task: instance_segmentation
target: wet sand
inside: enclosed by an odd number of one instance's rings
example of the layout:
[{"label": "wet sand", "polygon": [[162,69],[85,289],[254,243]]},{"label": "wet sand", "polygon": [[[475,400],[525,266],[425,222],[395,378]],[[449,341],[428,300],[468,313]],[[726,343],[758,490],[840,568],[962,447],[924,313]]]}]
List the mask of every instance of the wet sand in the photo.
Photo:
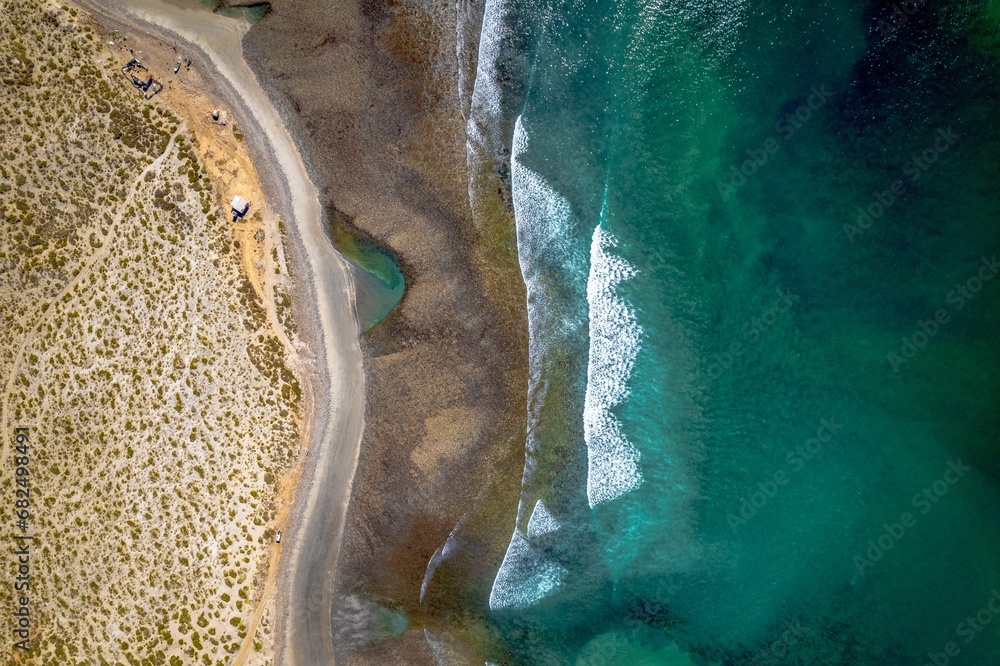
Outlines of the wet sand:
[{"label": "wet sand", "polygon": [[[458,57],[456,3],[403,0],[389,4],[354,0],[324,4],[302,0],[276,0],[271,13],[254,26],[244,42],[246,59],[267,89],[299,145],[327,212],[343,216],[398,257],[407,280],[406,295],[390,316],[362,336],[366,388],[365,431],[336,573],[333,636],[338,664],[436,664],[425,629],[438,636],[448,632],[446,618],[470,610],[481,615],[513,524],[523,464],[527,374],[525,292],[516,259],[513,222],[500,189],[491,219],[473,221],[469,206],[462,90],[468,91],[475,74],[460,68],[474,66],[475,44],[464,44]],[[462,548],[432,576],[422,602],[421,589],[431,558],[461,521]],[[466,653],[475,662],[475,646]]]},{"label": "wet sand", "polygon": [[304,350],[307,409],[307,452],[291,518],[282,543],[283,554],[278,581],[278,662],[301,664],[332,663],[330,615],[320,609],[330,609],[337,554],[363,426],[363,378],[357,325],[353,309],[353,283],[346,262],[333,250],[324,233],[319,198],[295,144],[271,102],[242,58],[242,38],[250,26],[245,20],[222,17],[189,5],[161,0],[81,0],[80,5],[89,12],[131,25],[140,20],[149,31],[175,43],[213,83],[214,91],[234,109],[272,207],[282,216],[293,240],[293,263],[296,267],[294,313],[309,350]]}]

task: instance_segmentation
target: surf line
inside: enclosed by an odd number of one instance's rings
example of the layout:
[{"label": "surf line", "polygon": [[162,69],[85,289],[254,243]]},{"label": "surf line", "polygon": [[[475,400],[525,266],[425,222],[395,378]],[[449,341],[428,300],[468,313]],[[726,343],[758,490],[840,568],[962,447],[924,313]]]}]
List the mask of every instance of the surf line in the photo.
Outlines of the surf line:
[{"label": "surf line", "polygon": [[618,245],[618,240],[601,226],[606,219],[609,185],[606,181],[599,223],[592,236],[590,269],[587,286],[590,344],[584,410],[584,436],[588,451],[587,495],[590,507],[616,499],[640,486],[643,479],[639,464],[640,453],[624,434],[621,423],[610,410],[626,401],[630,394],[628,383],[633,371],[643,332],[634,309],[617,294],[618,286],[638,275],[636,268],[620,256],[609,252]]}]

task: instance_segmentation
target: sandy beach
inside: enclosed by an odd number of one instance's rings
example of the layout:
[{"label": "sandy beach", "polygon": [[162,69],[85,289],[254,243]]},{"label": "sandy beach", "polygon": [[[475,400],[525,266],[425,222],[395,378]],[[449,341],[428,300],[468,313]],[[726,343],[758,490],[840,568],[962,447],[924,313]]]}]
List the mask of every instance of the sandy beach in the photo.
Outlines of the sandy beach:
[{"label": "sandy beach", "polygon": [[292,509],[282,544],[283,552],[276,582],[277,624],[276,663],[295,664],[333,663],[330,621],[334,569],[363,428],[363,377],[357,325],[353,310],[353,285],[347,263],[336,253],[324,234],[319,199],[294,142],[269,99],[243,60],[241,39],[249,28],[248,21],[215,15],[205,10],[158,0],[130,0],[126,2],[82,0],[81,6],[96,16],[128,29],[148,31],[179,46],[215,87],[213,91],[230,104],[243,130],[270,204],[284,220],[293,240],[293,264],[299,269],[295,275],[295,316],[309,349],[302,352],[308,418],[304,426],[306,451]]},{"label": "sandy beach", "polygon": [[[296,139],[327,214],[340,217],[392,252],[406,277],[406,293],[390,315],[361,336],[365,381],[365,428],[335,575],[333,626],[337,665],[436,664],[436,638],[448,633],[449,618],[481,612],[489,594],[478,587],[494,576],[510,538],[523,469],[527,374],[525,292],[517,261],[513,221],[501,181],[486,191],[489,213],[475,220],[469,205],[469,179],[461,90],[473,80],[478,24],[474,15],[459,45],[453,3],[282,0],[246,35],[243,54]],[[441,567],[435,555],[459,524],[461,546]],[[477,588],[467,595],[461,588],[469,581]]]}]

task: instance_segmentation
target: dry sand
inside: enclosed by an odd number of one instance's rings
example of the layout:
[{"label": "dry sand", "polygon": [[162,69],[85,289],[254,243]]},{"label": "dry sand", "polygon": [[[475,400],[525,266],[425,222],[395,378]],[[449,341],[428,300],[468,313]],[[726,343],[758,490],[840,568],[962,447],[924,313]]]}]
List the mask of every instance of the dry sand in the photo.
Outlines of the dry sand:
[{"label": "dry sand", "polygon": [[193,58],[193,67],[201,70],[242,121],[243,131],[272,206],[283,216],[292,237],[297,260],[295,314],[305,340],[313,342],[312,367],[307,368],[307,416],[308,450],[289,525],[283,540],[284,557],[278,577],[278,663],[325,664],[333,663],[330,612],[337,555],[363,428],[363,377],[357,325],[353,310],[353,284],[346,262],[336,253],[324,235],[320,202],[296,146],[275,109],[243,59],[241,39],[249,28],[248,21],[220,16],[189,5],[158,0],[83,0],[80,4],[90,12],[149,30],[177,43],[178,52]]}]

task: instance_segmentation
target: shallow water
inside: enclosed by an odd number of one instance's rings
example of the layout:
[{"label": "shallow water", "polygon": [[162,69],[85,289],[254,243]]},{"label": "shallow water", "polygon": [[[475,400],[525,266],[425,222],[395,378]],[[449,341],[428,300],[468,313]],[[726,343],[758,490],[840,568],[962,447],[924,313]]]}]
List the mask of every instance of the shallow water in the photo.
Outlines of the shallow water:
[{"label": "shallow water", "polygon": [[397,260],[387,249],[362,233],[337,211],[330,208],[327,213],[326,227],[328,236],[336,249],[352,265],[354,278],[356,315],[362,330],[367,330],[385,318],[401,300],[405,292],[405,277]]},{"label": "shallow water", "polygon": [[481,639],[489,659],[502,664],[704,663],[911,664],[927,662],[953,642],[951,664],[1000,661],[1000,627],[967,623],[1000,585],[1000,498],[996,486],[998,279],[998,162],[996,11],[984,3],[915,3],[897,17],[889,3],[705,2],[487,4],[470,131],[471,163],[509,159],[521,265],[528,290],[532,376],[524,489],[511,546],[493,584]]}]

